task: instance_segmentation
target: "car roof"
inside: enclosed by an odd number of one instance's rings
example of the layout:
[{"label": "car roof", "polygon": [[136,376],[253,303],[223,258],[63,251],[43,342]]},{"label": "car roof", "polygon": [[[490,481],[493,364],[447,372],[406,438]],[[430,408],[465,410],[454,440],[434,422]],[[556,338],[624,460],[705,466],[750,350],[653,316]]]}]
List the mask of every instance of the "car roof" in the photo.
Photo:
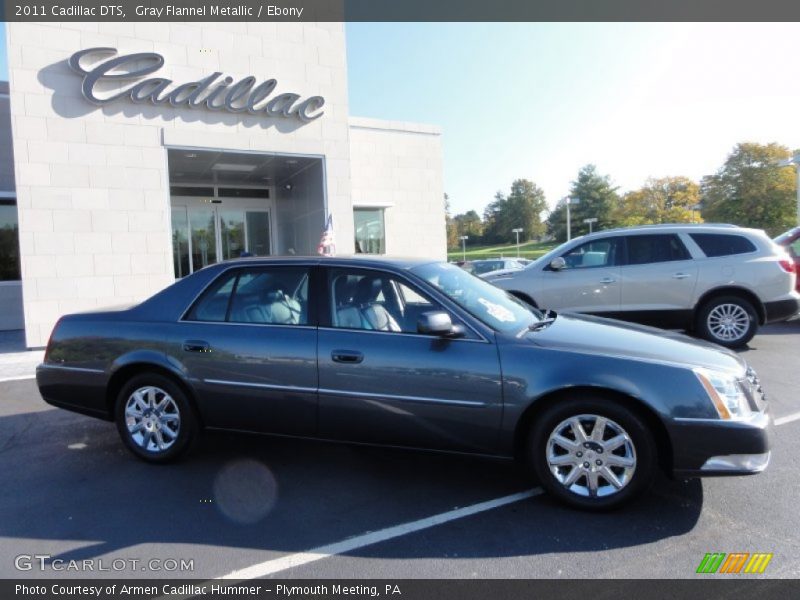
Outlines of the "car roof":
[{"label": "car roof", "polygon": [[317,255],[303,256],[280,256],[246,257],[232,259],[216,263],[216,266],[223,265],[227,267],[236,266],[254,266],[297,263],[302,264],[318,264],[335,266],[388,267],[396,269],[410,269],[416,266],[434,263],[445,262],[430,258],[393,257],[383,256],[358,254],[360,255],[346,255],[329,257]]},{"label": "car roof", "polygon": [[719,233],[739,233],[754,234],[761,233],[761,230],[741,227],[733,224],[711,223],[700,223],[696,224],[684,223],[676,223],[672,224],[662,224],[644,225],[611,229],[607,229],[583,236],[583,238],[590,239],[597,237],[602,237],[613,234],[650,234],[672,232]]}]

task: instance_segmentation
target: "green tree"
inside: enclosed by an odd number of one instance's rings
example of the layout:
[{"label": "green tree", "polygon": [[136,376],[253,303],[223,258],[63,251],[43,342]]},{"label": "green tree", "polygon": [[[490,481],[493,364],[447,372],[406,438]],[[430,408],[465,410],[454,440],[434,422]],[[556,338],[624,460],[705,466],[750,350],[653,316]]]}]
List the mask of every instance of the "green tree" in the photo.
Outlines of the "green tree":
[{"label": "green tree", "polygon": [[699,213],[692,208],[700,202],[700,186],[686,177],[666,177],[664,178],[649,178],[642,188],[626,193],[619,203],[613,219],[617,226],[630,226],[666,223],[688,223],[700,221]]},{"label": "green tree", "polygon": [[457,215],[454,219],[456,224],[457,236],[464,235],[469,235],[471,243],[478,243],[483,233],[483,223],[476,211],[472,210],[465,213]]},{"label": "green tree", "polygon": [[502,192],[498,191],[495,195],[494,200],[484,209],[483,218],[483,242],[490,244],[499,243],[503,241],[502,231],[506,228],[507,224],[505,216],[506,199]]},{"label": "green tree", "polygon": [[763,229],[770,235],[775,235],[794,225],[795,215],[796,182],[793,167],[780,167],[779,162],[792,156],[789,149],[776,143],[764,145],[753,143],[739,143],[733,150],[719,171],[715,174],[704,178],[701,183],[702,213],[705,220],[711,222],[722,222]]},{"label": "green tree", "polygon": [[523,228],[522,239],[540,238],[545,233],[545,226],[542,220],[542,215],[547,209],[547,204],[544,193],[535,183],[525,179],[517,179],[512,184],[510,194],[506,197],[500,191],[495,195],[495,199],[486,209],[484,213],[484,241],[488,243],[501,243],[513,241],[517,237],[512,233],[512,229]]},{"label": "green tree", "polygon": [[456,221],[451,214],[451,210],[448,193],[444,194],[446,225],[447,250],[458,247],[458,233]]},{"label": "green tree", "polygon": [[[617,193],[617,188],[612,185],[609,176],[598,174],[596,167],[590,164],[585,166],[579,171],[578,176],[572,183],[569,196],[573,201],[571,208],[571,233],[573,237],[588,233],[590,226],[582,221],[588,218],[596,218],[597,222],[593,226],[593,230],[606,229],[615,225],[614,218],[618,211],[619,197]],[[566,241],[566,200],[562,199],[551,213],[547,223],[548,232],[555,237],[557,241]]]}]

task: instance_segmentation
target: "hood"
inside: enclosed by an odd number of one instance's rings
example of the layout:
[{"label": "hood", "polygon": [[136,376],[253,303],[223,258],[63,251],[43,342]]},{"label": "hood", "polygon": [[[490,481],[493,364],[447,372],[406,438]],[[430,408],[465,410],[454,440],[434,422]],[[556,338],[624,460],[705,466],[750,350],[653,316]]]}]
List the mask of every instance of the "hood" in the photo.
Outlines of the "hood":
[{"label": "hood", "polygon": [[734,352],[717,345],[692,338],[682,334],[605,318],[569,313],[559,313],[554,322],[543,329],[525,334],[524,339],[539,346],[567,351],[618,357],[628,359],[672,364],[688,367],[703,367],[741,376],[746,367],[745,361]]}]

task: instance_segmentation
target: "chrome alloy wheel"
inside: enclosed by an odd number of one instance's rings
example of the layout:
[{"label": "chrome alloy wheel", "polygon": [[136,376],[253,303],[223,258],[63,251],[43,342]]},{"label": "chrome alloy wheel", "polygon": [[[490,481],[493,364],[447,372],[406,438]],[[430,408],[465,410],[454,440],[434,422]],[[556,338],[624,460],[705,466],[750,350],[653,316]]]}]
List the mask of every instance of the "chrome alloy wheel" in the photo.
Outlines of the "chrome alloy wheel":
[{"label": "chrome alloy wheel", "polygon": [[177,404],[173,398],[162,389],[154,386],[147,386],[136,389],[127,400],[125,408],[125,423],[131,439],[135,444],[147,451],[156,453],[165,451],[171,447],[177,439],[180,431],[180,412]]},{"label": "chrome alloy wheel", "polygon": [[586,497],[605,497],[617,493],[631,481],[636,468],[636,452],[630,435],[617,423],[601,415],[581,414],[565,420],[555,427],[548,439],[546,449],[548,466],[554,478],[570,492]]},{"label": "chrome alloy wheel", "polygon": [[746,310],[740,305],[733,303],[724,303],[716,306],[709,312],[706,323],[708,329],[714,337],[721,340],[728,341],[734,341],[744,337],[747,332],[750,325],[750,316]]}]

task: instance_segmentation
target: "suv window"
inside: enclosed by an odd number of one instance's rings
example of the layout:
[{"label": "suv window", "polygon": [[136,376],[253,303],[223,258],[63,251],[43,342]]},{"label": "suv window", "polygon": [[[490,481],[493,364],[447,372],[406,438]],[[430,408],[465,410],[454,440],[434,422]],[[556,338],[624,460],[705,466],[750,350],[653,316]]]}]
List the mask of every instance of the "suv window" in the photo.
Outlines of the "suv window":
[{"label": "suv window", "polygon": [[689,253],[678,236],[674,234],[651,234],[647,235],[632,235],[626,237],[627,249],[627,265],[637,265],[664,262],[687,260],[691,258]]},{"label": "suv window", "polygon": [[243,269],[225,274],[213,283],[187,314],[187,319],[197,321],[293,325],[308,325],[308,275],[310,270],[306,267],[268,267],[262,268]]},{"label": "suv window", "polygon": [[606,238],[585,243],[574,248],[562,256],[565,260],[567,269],[589,268],[596,267],[608,267],[616,264],[616,259],[619,238]]},{"label": "suv window", "polygon": [[755,245],[749,240],[743,236],[739,235],[708,233],[691,233],[690,236],[698,245],[707,257],[717,257],[748,253],[756,251]]}]

